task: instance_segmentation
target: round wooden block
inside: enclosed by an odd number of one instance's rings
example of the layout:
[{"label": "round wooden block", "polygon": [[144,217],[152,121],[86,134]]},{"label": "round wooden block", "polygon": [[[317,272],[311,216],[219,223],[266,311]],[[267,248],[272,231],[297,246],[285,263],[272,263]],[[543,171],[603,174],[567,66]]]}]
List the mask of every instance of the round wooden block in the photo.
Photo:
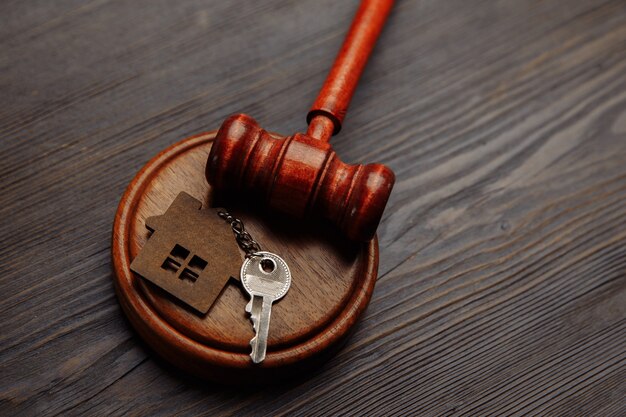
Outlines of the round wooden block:
[{"label": "round wooden block", "polygon": [[130,271],[129,265],[150,235],[144,224],[147,217],[163,214],[179,192],[184,191],[203,202],[204,206],[213,204],[212,192],[204,177],[204,168],[216,132],[210,132],[186,139],[169,147],[150,161],[131,182],[119,204],[113,229],[112,250],[116,289],[121,304],[131,323],[152,348],[167,360],[193,374],[220,382],[239,383],[288,377],[317,365],[337,349],[345,339],[370,300],[377,274],[378,246],[376,239],[366,243],[356,243],[346,240],[332,227],[317,220],[293,220],[281,215],[264,212],[252,201],[247,201],[245,206],[228,203],[221,204],[244,221],[246,228],[265,250],[279,254],[289,265],[292,275],[292,283],[288,295],[273,305],[266,360],[258,366],[252,363],[249,354],[253,329],[245,308],[248,298],[239,281],[231,279],[207,314],[202,316],[160,289]]}]

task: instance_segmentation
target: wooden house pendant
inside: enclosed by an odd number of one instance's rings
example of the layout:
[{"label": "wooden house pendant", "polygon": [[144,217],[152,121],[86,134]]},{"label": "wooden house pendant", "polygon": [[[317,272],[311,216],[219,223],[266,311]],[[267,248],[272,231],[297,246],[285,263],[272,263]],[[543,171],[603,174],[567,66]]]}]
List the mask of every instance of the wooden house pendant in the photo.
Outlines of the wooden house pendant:
[{"label": "wooden house pendant", "polygon": [[164,214],[147,218],[145,224],[152,234],[142,249],[132,262],[130,269],[202,314],[207,313],[230,278],[239,280],[239,271],[242,261],[242,257],[229,226],[219,217],[214,209],[201,209],[202,203],[185,192],[180,192]]}]

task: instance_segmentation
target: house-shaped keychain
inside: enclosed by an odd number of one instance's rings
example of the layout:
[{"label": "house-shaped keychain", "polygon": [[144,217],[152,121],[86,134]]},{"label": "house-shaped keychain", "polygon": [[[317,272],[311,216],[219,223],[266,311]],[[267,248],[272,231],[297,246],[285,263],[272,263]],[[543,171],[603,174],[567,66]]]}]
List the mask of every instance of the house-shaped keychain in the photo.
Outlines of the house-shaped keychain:
[{"label": "house-shaped keychain", "polygon": [[202,203],[185,192],[180,192],[164,214],[147,218],[146,227],[153,232],[144,246],[130,265],[131,270],[158,286],[199,312],[206,314],[215,301],[230,278],[239,279],[239,269],[243,259],[233,236],[230,226],[222,220],[214,209],[201,209]]}]

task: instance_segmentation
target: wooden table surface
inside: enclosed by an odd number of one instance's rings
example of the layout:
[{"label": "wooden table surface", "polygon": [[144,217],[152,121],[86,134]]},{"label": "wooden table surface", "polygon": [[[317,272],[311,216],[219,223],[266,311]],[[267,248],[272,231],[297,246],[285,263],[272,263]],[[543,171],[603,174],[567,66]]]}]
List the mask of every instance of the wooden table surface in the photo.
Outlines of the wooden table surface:
[{"label": "wooden table surface", "polygon": [[380,259],[379,279],[370,306],[346,347],[321,369],[285,385],[240,389],[212,385],[181,374],[159,359],[139,339],[124,316],[114,294],[110,254],[111,227],[117,204],[129,180],[156,152],[189,135],[213,129],[230,113],[247,112],[270,130],[287,133],[305,129],[305,118],[357,7],[357,1],[208,1],[100,0],[12,1],[0,3],[0,151],[1,211],[0,310],[0,415],[480,415],[626,416],[626,1],[404,0],[397,4],[360,84],[341,134],[332,141],[339,155],[348,162],[383,162],[394,169],[398,179],[379,231]]}]

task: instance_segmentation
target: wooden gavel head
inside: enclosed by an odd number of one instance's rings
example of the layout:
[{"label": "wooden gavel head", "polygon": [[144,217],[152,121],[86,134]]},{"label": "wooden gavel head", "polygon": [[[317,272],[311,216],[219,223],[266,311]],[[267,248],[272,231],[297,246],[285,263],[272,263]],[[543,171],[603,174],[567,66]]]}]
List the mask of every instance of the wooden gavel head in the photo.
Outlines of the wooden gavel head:
[{"label": "wooden gavel head", "polygon": [[230,116],[223,124],[217,134],[209,155],[206,168],[206,176],[209,183],[218,191],[242,192],[253,195],[265,204],[273,208],[300,218],[312,214],[322,216],[332,221],[352,240],[362,241],[371,239],[376,231],[395,180],[394,174],[387,166],[380,164],[350,165],[341,161],[328,143],[300,133],[287,137],[281,137],[264,131],[253,118],[243,114]]}]

